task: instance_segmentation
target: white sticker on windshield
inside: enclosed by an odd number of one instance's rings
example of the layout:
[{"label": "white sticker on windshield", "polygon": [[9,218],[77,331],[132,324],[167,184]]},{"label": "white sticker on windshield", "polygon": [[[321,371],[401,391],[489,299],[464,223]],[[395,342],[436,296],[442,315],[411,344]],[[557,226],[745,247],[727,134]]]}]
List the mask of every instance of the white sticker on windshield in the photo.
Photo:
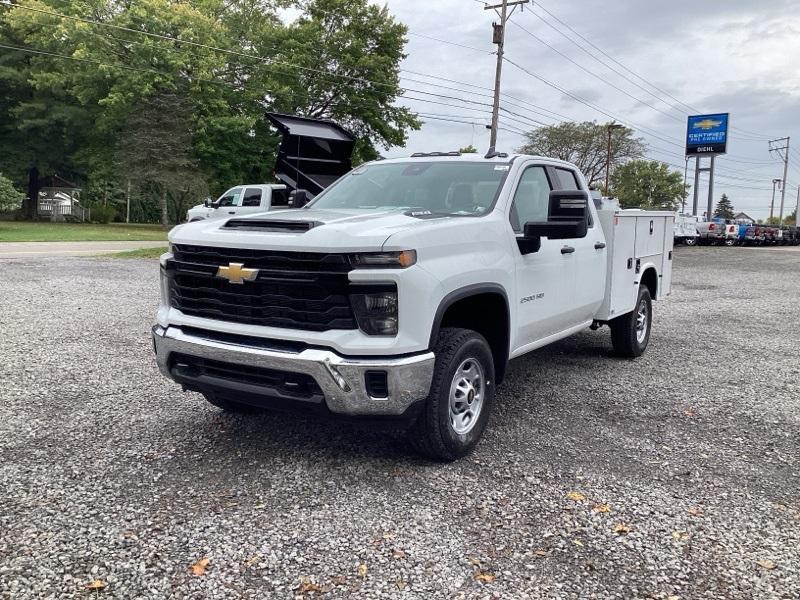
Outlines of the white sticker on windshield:
[{"label": "white sticker on windshield", "polygon": [[494,167],[495,172],[496,171],[509,171],[510,167],[511,166],[505,165],[498,165]]}]

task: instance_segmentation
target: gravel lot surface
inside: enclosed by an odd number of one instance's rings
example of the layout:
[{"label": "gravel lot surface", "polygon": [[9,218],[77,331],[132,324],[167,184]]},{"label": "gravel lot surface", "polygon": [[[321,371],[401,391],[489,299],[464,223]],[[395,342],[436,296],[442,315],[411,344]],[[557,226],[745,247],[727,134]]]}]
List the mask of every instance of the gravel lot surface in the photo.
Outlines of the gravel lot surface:
[{"label": "gravel lot surface", "polygon": [[[678,248],[672,298],[658,304],[649,352],[634,363],[611,358],[608,330],[583,333],[514,362],[486,437],[475,454],[453,465],[430,464],[408,452],[401,436],[278,414],[228,416],[162,378],[155,367],[148,335],[157,302],[157,263],[86,258],[1,261],[0,383],[0,598],[487,598],[800,599],[800,315],[800,252],[738,248]],[[85,587],[96,579],[106,586],[93,592]]]}]

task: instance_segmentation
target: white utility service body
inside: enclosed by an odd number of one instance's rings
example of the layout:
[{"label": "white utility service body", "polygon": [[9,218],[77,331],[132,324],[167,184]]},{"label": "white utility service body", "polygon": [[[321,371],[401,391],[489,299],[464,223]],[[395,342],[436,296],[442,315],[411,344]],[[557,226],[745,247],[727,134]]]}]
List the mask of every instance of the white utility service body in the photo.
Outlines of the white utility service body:
[{"label": "white utility service body", "polygon": [[193,222],[201,220],[227,218],[265,212],[274,209],[288,208],[287,186],[280,184],[251,184],[236,186],[228,190],[215,201],[195,206],[187,211],[187,222]]},{"label": "white utility service body", "polygon": [[699,220],[697,216],[682,214],[675,215],[674,234],[674,242],[676,245],[682,243],[691,246],[696,245],[699,235],[697,228]]},{"label": "white utility service body", "polygon": [[435,154],[363,164],[324,191],[308,207],[240,218],[184,224],[169,232],[171,251],[161,258],[161,301],[152,335],[160,371],[187,389],[202,392],[211,403],[233,411],[240,405],[272,406],[272,401],[321,408],[325,414],[400,419],[410,423],[412,443],[426,455],[454,460],[471,449],[483,433],[495,386],[502,381],[508,360],[587,328],[610,324],[616,352],[633,358],[643,352],[650,338],[651,302],[670,294],[674,214],[596,207],[584,177],[574,165],[544,157],[498,154],[485,157]]}]

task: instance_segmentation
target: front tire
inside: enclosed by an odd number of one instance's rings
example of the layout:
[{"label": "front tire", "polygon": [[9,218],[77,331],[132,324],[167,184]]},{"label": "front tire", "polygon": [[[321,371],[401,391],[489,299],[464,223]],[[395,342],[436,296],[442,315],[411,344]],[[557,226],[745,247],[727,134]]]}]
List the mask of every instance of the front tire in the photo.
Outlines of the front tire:
[{"label": "front tire", "polygon": [[684,244],[687,246],[693,246],[697,245],[697,238],[695,237],[688,237],[684,239]]},{"label": "front tire", "polygon": [[619,356],[627,358],[635,358],[641,356],[648,345],[652,322],[652,300],[648,289],[644,286],[640,286],[635,307],[633,311],[610,321],[611,334],[614,353]]},{"label": "front tire", "polygon": [[409,442],[416,451],[429,458],[442,461],[453,461],[466,455],[477,445],[486,427],[494,399],[494,379],[495,371],[491,349],[483,336],[471,330],[458,328],[445,328],[440,331],[434,350],[436,356],[434,373],[430,391],[421,414],[408,433]]}]

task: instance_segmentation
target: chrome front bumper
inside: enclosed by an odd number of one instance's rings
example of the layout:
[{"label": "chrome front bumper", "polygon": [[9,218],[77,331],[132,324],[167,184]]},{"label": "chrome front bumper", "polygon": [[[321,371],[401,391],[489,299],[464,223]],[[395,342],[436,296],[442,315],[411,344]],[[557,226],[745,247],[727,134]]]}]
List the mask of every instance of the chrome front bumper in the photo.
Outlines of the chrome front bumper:
[{"label": "chrome front bumper", "polygon": [[[304,374],[312,376],[323,392],[325,402],[330,412],[353,416],[398,416],[403,414],[412,404],[428,396],[433,374],[435,357],[432,352],[400,358],[384,357],[350,359],[331,351],[320,349],[306,349],[298,353],[284,352],[224,342],[186,334],[178,327],[154,326],[152,332],[158,366],[163,374],[171,379],[175,379],[170,371],[169,359],[172,352],[216,361]],[[368,371],[383,371],[387,372],[388,398],[374,398],[368,394],[364,377]]]}]

